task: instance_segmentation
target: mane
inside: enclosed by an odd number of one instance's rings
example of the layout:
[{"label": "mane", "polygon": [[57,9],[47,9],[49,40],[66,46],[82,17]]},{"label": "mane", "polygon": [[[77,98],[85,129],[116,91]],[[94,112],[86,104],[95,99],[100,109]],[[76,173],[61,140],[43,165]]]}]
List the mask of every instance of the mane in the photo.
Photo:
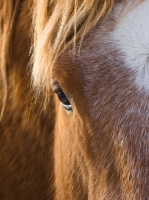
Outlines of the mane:
[{"label": "mane", "polygon": [[1,94],[0,99],[2,99],[2,107],[0,111],[0,120],[3,114],[6,102],[7,96],[7,71],[6,67],[11,63],[11,42],[13,30],[13,28],[15,17],[16,14],[18,9],[20,0],[11,1],[10,0],[8,4],[8,0],[0,0],[0,78],[1,90]]},{"label": "mane", "polygon": [[114,7],[116,0],[68,0],[50,0],[39,0],[35,2],[34,9],[34,16],[33,23],[34,31],[33,54],[32,61],[33,65],[32,74],[32,83],[38,93],[44,90],[50,92],[50,72],[55,61],[58,57],[69,45],[73,45],[74,50],[77,39],[82,40],[85,34],[94,26],[95,26],[99,19],[105,19]]}]

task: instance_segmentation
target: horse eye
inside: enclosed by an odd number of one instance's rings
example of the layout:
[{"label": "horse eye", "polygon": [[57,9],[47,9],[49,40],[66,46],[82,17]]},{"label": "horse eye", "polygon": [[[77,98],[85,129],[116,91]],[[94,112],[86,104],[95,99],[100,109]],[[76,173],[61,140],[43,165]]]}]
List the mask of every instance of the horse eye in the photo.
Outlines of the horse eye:
[{"label": "horse eye", "polygon": [[54,90],[56,94],[57,94],[60,101],[61,101],[62,105],[66,110],[71,111],[72,111],[72,107],[70,102],[67,97],[63,91],[60,87],[61,86],[57,86],[53,88],[55,89]]}]

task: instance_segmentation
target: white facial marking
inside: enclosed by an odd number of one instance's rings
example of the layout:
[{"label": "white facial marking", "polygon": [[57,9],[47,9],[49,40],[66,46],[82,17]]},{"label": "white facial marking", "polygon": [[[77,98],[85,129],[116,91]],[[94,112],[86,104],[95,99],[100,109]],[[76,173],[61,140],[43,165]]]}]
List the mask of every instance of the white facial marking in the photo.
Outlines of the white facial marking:
[{"label": "white facial marking", "polygon": [[[126,66],[134,71],[136,75],[135,80],[138,88],[140,89],[144,88],[148,90],[149,92],[149,0],[145,0],[137,4],[133,5],[130,3],[125,7],[121,15],[120,14],[120,18],[117,22],[115,27],[111,34],[110,34],[114,40],[114,42],[121,53],[122,57],[122,58],[125,62]],[[116,16],[122,7],[121,8],[120,4],[115,10],[115,11]],[[139,2],[135,0],[131,1],[129,2]]]}]

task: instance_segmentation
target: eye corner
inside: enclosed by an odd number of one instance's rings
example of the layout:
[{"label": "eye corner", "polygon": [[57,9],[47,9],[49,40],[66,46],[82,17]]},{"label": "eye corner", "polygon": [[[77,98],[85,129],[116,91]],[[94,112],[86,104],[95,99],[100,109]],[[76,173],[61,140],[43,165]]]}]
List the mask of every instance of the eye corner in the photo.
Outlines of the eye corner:
[{"label": "eye corner", "polygon": [[70,112],[74,111],[73,110],[71,104],[70,105],[66,105],[62,103],[61,103],[63,108],[67,111]]}]

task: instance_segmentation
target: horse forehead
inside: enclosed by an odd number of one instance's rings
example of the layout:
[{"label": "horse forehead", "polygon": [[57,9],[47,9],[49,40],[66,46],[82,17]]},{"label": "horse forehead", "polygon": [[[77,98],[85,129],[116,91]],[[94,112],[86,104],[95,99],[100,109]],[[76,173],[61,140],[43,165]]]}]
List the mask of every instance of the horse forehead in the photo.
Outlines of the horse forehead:
[{"label": "horse forehead", "polygon": [[[124,66],[128,68],[133,70],[135,75],[135,80],[137,88],[141,89],[144,88],[147,90],[149,89],[149,0],[146,0],[141,2],[136,0],[135,5],[131,3],[135,1],[130,1],[123,10],[118,19],[113,30],[111,31],[109,35],[115,46],[120,53],[120,59],[124,60],[125,65]],[[116,17],[117,15],[121,9],[121,5],[119,5],[115,8],[114,13]]]},{"label": "horse forehead", "polygon": [[[85,41],[84,55],[80,59],[85,61],[83,62],[88,62],[88,59],[92,61],[96,59],[96,64],[94,64],[94,68],[100,68],[104,59],[108,62],[114,67],[115,65],[117,66],[123,63],[123,67],[132,74],[132,70],[134,72],[133,74],[136,86],[139,90],[144,89],[149,90],[149,0],[142,1],[138,0],[134,1],[134,0],[128,2],[125,7],[122,3],[117,4],[115,7],[106,23],[102,25],[99,23],[90,33],[87,41]],[[91,53],[92,50],[95,53]],[[96,58],[99,57],[99,59]]]}]

